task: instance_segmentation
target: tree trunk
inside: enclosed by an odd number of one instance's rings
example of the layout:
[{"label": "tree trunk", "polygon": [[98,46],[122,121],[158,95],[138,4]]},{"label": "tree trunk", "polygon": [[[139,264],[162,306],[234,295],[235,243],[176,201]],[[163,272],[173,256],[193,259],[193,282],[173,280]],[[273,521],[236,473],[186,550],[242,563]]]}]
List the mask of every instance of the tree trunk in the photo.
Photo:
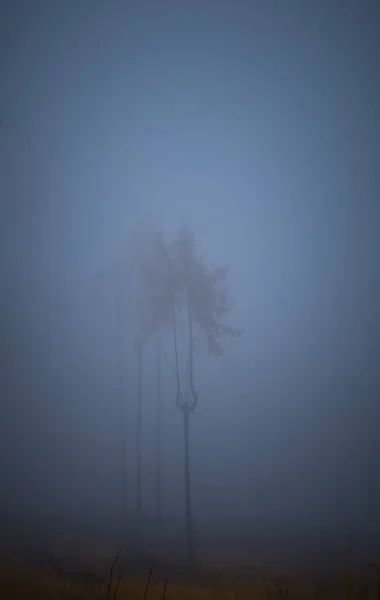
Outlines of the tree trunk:
[{"label": "tree trunk", "polygon": [[189,338],[189,381],[191,396],[192,396],[191,401],[191,406],[193,411],[196,408],[198,400],[197,394],[194,387],[194,371],[193,360],[194,356],[193,335],[193,320],[191,310],[188,304],[188,316]]},{"label": "tree trunk", "polygon": [[[179,366],[179,362],[175,313],[174,305],[173,304],[172,315],[175,360],[175,372],[177,384],[176,399],[176,406],[183,413],[184,439],[184,480],[185,502],[186,532],[187,552],[189,561],[192,562],[195,560],[193,537],[192,506],[191,499],[190,471],[190,456],[189,433],[189,422],[190,414],[197,404],[197,397],[195,396],[189,404],[182,396],[181,392]],[[192,324],[191,313],[189,309],[189,347],[192,355]]]},{"label": "tree trunk", "polygon": [[116,309],[116,328],[117,344],[117,360],[119,391],[120,425],[121,447],[121,530],[123,538],[126,531],[126,464],[126,411],[123,381],[123,351],[122,328],[122,317],[119,297],[117,298]]},{"label": "tree trunk", "polygon": [[136,505],[137,521],[136,525],[137,531],[137,543],[140,544],[141,538],[141,528],[142,506],[141,477],[141,442],[142,420],[142,352],[143,346],[141,342],[138,345],[138,379],[137,402],[137,490]]},{"label": "tree trunk", "polygon": [[190,457],[189,434],[189,422],[190,412],[187,408],[183,408],[184,441],[184,473],[185,495],[186,530],[187,551],[189,560],[193,562],[195,558],[193,538],[192,506],[191,497],[190,472]]},{"label": "tree trunk", "polygon": [[161,481],[162,475],[162,437],[161,433],[162,423],[162,404],[161,383],[162,385],[161,376],[161,350],[159,337],[157,336],[156,343],[157,341],[157,402],[156,425],[156,494],[156,509],[157,531],[157,535],[158,541],[160,541],[161,529],[162,493],[162,485]]}]

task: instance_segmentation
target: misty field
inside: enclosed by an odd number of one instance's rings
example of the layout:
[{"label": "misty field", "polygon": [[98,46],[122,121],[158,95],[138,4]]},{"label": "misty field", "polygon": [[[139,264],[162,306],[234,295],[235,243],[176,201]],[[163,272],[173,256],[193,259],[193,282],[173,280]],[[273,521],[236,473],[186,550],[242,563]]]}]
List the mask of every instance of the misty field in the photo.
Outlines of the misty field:
[{"label": "misty field", "polygon": [[380,600],[380,0],[250,1],[0,0],[0,338],[0,600],[249,600]]},{"label": "misty field", "polygon": [[359,598],[373,600],[378,599],[378,573],[370,569],[360,572],[321,573],[291,570],[287,572],[279,567],[222,567],[178,565],[146,559],[139,564],[128,564],[128,558],[118,567],[114,557],[109,566],[92,564],[92,568],[78,564],[63,567],[60,562],[53,558],[44,565],[27,564],[21,561],[3,559],[0,571],[0,597],[9,600],[26,600],[97,599],[112,600],[121,599],[142,600],[209,599],[213,598],[233,600],[295,598],[302,599],[314,598],[352,600]]},{"label": "misty field", "polygon": [[344,537],[340,540],[336,537],[316,539],[309,536],[302,538],[281,534],[274,535],[253,533],[247,524],[239,529],[235,524],[227,534],[227,523],[216,523],[214,529],[204,524],[196,530],[196,560],[192,565],[187,558],[182,529],[177,522],[166,523],[159,544],[154,537],[152,524],[148,528],[139,553],[131,539],[118,551],[117,524],[76,521],[71,526],[45,519],[32,524],[9,520],[0,522],[0,598],[8,600],[48,599],[52,600],[91,599],[115,600],[198,599],[214,598],[233,600],[293,598],[302,599],[378,599],[378,571],[367,566],[370,560],[378,560],[376,539],[361,548],[360,544]]}]

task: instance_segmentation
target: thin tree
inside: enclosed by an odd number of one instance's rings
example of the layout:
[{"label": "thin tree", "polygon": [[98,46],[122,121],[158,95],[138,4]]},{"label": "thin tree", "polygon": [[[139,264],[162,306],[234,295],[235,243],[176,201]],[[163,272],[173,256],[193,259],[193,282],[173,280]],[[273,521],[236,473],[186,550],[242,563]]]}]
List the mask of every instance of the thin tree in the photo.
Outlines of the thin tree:
[{"label": "thin tree", "polygon": [[141,541],[142,507],[142,488],[141,490],[142,474],[142,370],[143,348],[143,342],[141,338],[139,338],[136,344],[137,348],[137,477],[136,500],[137,524],[137,539],[139,545]]},{"label": "thin tree", "polygon": [[[134,246],[135,252],[123,252],[122,257],[105,270],[98,272],[95,276],[95,284],[107,289],[112,288],[115,293],[116,307],[116,336],[120,398],[121,468],[121,521],[124,536],[126,520],[126,400],[123,383],[124,361],[123,345],[124,337],[124,318],[127,312],[134,315],[134,319],[137,326],[134,343],[136,354],[137,392],[136,457],[136,532],[137,542],[141,542],[142,508],[142,412],[143,390],[143,354],[146,343],[156,329],[158,322],[162,321],[162,314],[158,312],[157,293],[160,269],[156,269],[159,262],[155,264],[155,277],[152,278],[152,269],[147,270],[147,265],[153,263],[156,251],[160,246],[150,232],[149,237],[144,234],[139,236],[139,243]],[[157,437],[157,448],[159,452],[157,460],[156,492],[157,504],[157,514],[161,512],[161,501],[159,496],[161,488],[161,439]],[[161,383],[158,374],[158,405],[157,410],[161,411],[160,405]],[[161,436],[161,415],[157,415],[157,426],[160,430]],[[131,295],[127,293],[128,288],[137,290],[137,295]],[[132,279],[137,285],[130,286]]]},{"label": "thin tree", "polygon": [[161,329],[168,325],[170,312],[169,306],[171,301],[169,295],[173,287],[171,281],[169,283],[169,260],[161,234],[153,233],[148,238],[144,237],[144,248],[140,247],[138,265],[139,303],[139,334],[135,345],[138,354],[137,435],[137,528],[141,527],[141,448],[142,424],[141,420],[142,410],[142,361],[143,347],[155,335],[156,347],[157,386],[156,419],[156,453],[155,476],[155,494],[157,533],[159,538],[161,522],[162,502],[162,388],[161,361],[162,354],[161,341]]},{"label": "thin tree", "polygon": [[[234,336],[240,333],[236,330],[223,324],[222,320],[230,309],[228,289],[225,282],[228,274],[228,267],[223,267],[213,270],[207,268],[201,257],[197,255],[194,239],[187,226],[183,225],[173,243],[167,246],[161,236],[157,236],[156,241],[155,264],[150,266],[149,278],[154,284],[155,294],[153,298],[152,325],[154,329],[161,322],[170,320],[172,330],[175,365],[173,369],[176,381],[176,407],[182,412],[183,418],[185,506],[187,551],[190,561],[195,559],[193,528],[190,470],[190,416],[198,404],[198,395],[195,388],[194,377],[194,326],[197,324],[206,337],[209,353],[218,356],[223,352],[219,339],[224,335]],[[185,307],[188,335],[188,365],[186,387],[186,394],[182,394],[179,361],[178,334],[178,314]]]},{"label": "thin tree", "polygon": [[147,262],[141,265],[143,275],[146,283],[145,287],[148,299],[150,318],[147,332],[148,336],[155,334],[156,350],[157,384],[156,415],[156,451],[155,474],[155,499],[157,534],[157,539],[160,540],[162,512],[162,358],[163,354],[161,341],[163,332],[171,325],[171,306],[174,288],[172,277],[173,273],[170,258],[162,236],[156,232],[151,238]]},{"label": "thin tree", "polygon": [[126,536],[127,516],[127,498],[126,463],[126,443],[127,439],[126,420],[126,392],[124,384],[125,358],[124,354],[125,332],[125,320],[128,312],[127,291],[129,266],[123,253],[120,258],[113,261],[113,263],[105,268],[101,268],[92,274],[90,291],[93,293],[96,289],[97,294],[101,289],[112,293],[115,312],[116,360],[119,400],[119,410],[118,421],[120,428],[121,456],[120,454],[121,478],[120,484],[121,498],[121,512],[120,510],[122,539]]},{"label": "thin tree", "polygon": [[176,304],[174,295],[175,287],[174,273],[171,260],[161,234],[156,234],[153,239],[153,252],[149,272],[151,311],[151,331],[155,332],[156,344],[157,390],[156,419],[156,461],[155,494],[157,535],[158,541],[160,540],[162,520],[162,357],[167,358],[162,349],[162,334],[172,326],[172,312],[171,307]]},{"label": "thin tree", "polygon": [[187,548],[189,559],[194,561],[195,555],[194,549],[192,507],[190,472],[190,416],[197,406],[198,402],[198,394],[195,389],[194,376],[194,325],[197,324],[206,337],[209,353],[218,356],[222,354],[223,350],[219,340],[222,336],[227,335],[233,337],[239,334],[238,330],[225,325],[222,321],[230,309],[228,289],[226,283],[229,268],[225,266],[210,271],[203,261],[202,257],[197,255],[194,238],[187,225],[182,225],[178,235],[172,246],[172,250],[177,272],[176,282],[178,291],[186,308],[186,313],[188,329],[188,375],[187,388],[188,392],[185,397],[181,394],[179,376],[178,347],[176,337],[175,316],[173,312],[173,324],[177,377],[176,407],[183,413],[185,503]]},{"label": "thin tree", "polygon": [[148,317],[145,299],[142,295],[137,311],[138,334],[134,345],[137,352],[137,412],[136,445],[137,460],[136,471],[136,541],[139,547],[141,542],[142,512],[142,410],[143,364],[143,354],[144,348],[148,335]]},{"label": "thin tree", "polygon": [[122,308],[120,297],[116,297],[116,334],[118,370],[120,423],[121,455],[121,523],[122,537],[124,538],[126,531],[126,445],[126,400],[124,391],[123,378],[124,367],[123,354]]},{"label": "thin tree", "polygon": [[155,467],[156,471],[155,484],[156,523],[157,529],[157,538],[160,542],[161,530],[162,508],[162,359],[161,339],[158,331],[156,334],[156,354],[157,376],[157,395],[156,418],[156,463]]}]

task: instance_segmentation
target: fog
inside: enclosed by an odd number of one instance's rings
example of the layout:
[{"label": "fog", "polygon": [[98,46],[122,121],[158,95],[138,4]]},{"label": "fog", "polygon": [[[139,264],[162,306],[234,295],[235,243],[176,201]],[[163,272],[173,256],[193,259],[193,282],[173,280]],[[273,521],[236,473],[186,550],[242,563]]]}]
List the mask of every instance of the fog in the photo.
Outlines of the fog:
[{"label": "fog", "polygon": [[[225,541],[274,537],[335,540],[351,535],[362,545],[380,534],[379,275],[379,63],[378,8],[375,2],[118,2],[36,2],[1,2],[0,51],[1,336],[2,340],[0,441],[1,523],[17,523],[21,530],[43,523],[58,536],[79,528],[116,532],[136,522],[138,369],[136,347],[139,261],[151,232],[160,232],[170,241],[184,221],[194,233],[197,249],[210,269],[227,264],[232,305],[225,321],[242,332],[238,338],[222,338],[223,355],[210,356],[201,330],[195,326],[194,377],[199,403],[190,416],[190,471],[195,547],[200,548],[202,539]],[[172,331],[162,328],[162,396],[162,542],[185,551],[184,452],[182,413],[175,407],[176,389]],[[142,545],[148,547],[156,533],[157,371],[154,335],[143,347],[141,457]],[[123,525],[121,507],[123,430],[125,434],[125,512]],[[179,326],[178,339],[184,349],[187,326]]]}]

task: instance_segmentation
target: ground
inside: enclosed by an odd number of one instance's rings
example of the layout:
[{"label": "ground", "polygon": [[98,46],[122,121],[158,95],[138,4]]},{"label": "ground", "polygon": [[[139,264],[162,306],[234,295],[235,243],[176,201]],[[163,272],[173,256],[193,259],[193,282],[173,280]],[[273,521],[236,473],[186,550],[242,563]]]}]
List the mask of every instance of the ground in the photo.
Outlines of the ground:
[{"label": "ground", "polygon": [[354,582],[349,573],[336,574],[336,576],[317,574],[276,573],[275,569],[263,569],[260,574],[256,568],[252,568],[252,574],[247,566],[243,569],[228,567],[212,568],[179,566],[145,560],[145,564],[133,565],[129,569],[127,563],[114,568],[113,577],[110,577],[112,563],[106,568],[80,570],[80,565],[65,568],[57,565],[30,565],[14,559],[8,560],[4,556],[0,574],[0,597],[9,600],[67,600],[104,599],[152,600],[211,599],[230,600],[275,599],[284,598],[325,600],[334,599],[354,600],[358,598],[376,599],[376,583],[368,568],[368,581]]},{"label": "ground", "polygon": [[380,565],[380,560],[369,551],[354,555],[347,561],[341,547],[336,551],[331,540],[319,544],[315,551],[303,540],[297,543],[282,536],[273,537],[261,541],[258,536],[244,531],[235,537],[224,538],[215,531],[210,535],[197,537],[197,565],[189,566],[183,558],[184,542],[182,530],[177,537],[171,533],[158,548],[153,544],[145,544],[145,555],[136,553],[133,544],[119,554],[110,582],[111,569],[118,547],[116,534],[108,535],[108,524],[102,532],[97,528],[75,526],[74,530],[52,523],[46,526],[39,523],[34,527],[19,526],[9,520],[1,522],[0,567],[0,600],[81,600],[91,599],[114,600],[166,600],[197,599],[241,600],[290,598],[306,600],[333,600],[377,599],[377,571],[368,567],[368,562],[375,560]]}]

